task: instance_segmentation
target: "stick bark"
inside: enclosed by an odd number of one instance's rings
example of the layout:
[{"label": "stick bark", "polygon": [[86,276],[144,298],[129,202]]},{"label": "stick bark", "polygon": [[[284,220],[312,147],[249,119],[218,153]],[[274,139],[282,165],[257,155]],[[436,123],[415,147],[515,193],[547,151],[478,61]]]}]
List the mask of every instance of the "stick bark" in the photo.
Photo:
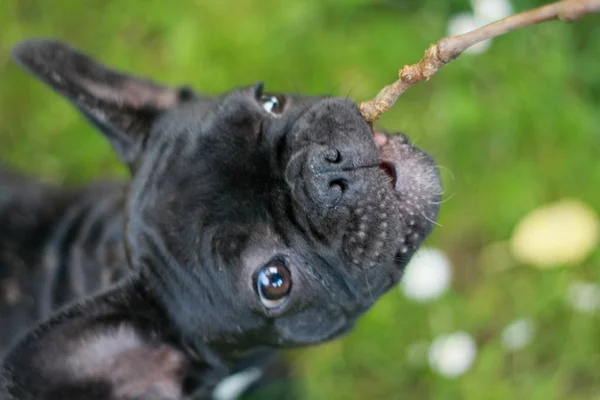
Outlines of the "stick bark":
[{"label": "stick bark", "polygon": [[531,10],[523,12],[489,24],[464,34],[443,38],[431,46],[425,51],[425,55],[418,63],[404,66],[399,72],[399,80],[383,88],[373,100],[362,102],[359,107],[362,115],[371,126],[379,119],[382,114],[391,108],[399,97],[408,89],[419,82],[428,80],[442,67],[456,58],[471,46],[486,40],[494,38],[520,28],[543,22],[557,19],[568,22],[574,21],[587,14],[600,12],[600,0],[563,0]]}]

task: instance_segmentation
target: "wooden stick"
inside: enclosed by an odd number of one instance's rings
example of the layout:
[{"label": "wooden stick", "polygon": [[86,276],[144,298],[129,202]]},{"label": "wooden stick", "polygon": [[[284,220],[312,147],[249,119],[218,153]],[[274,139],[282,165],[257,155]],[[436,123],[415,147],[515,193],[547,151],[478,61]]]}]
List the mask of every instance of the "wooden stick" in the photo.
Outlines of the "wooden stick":
[{"label": "wooden stick", "polygon": [[589,13],[600,12],[600,0],[563,0],[517,14],[492,23],[464,34],[443,38],[426,50],[425,55],[418,63],[404,66],[399,72],[399,80],[383,88],[374,99],[360,104],[360,112],[367,121],[372,126],[381,115],[392,107],[401,94],[418,82],[429,80],[440,68],[456,58],[471,46],[520,28],[547,21],[558,19],[569,22],[576,20]]}]

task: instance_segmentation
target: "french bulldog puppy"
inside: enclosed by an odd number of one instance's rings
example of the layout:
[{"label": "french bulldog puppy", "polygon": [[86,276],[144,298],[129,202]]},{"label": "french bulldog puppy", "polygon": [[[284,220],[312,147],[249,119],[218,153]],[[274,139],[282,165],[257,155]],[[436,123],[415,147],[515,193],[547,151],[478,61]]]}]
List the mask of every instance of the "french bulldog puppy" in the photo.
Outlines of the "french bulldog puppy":
[{"label": "french bulldog puppy", "polygon": [[6,351],[0,366],[0,399],[69,399],[108,400],[209,398],[212,388],[238,365],[279,348],[309,345],[333,339],[349,331],[360,316],[399,281],[404,267],[431,230],[438,211],[441,187],[435,162],[401,135],[373,134],[354,103],[344,98],[312,97],[266,93],[261,83],[217,96],[204,96],[186,88],[169,88],[107,68],[65,44],[49,40],[29,40],[18,45],[12,55],[21,66],[68,99],[107,138],[131,172],[131,180],[67,189],[47,186],[1,171],[0,177],[0,344]]}]

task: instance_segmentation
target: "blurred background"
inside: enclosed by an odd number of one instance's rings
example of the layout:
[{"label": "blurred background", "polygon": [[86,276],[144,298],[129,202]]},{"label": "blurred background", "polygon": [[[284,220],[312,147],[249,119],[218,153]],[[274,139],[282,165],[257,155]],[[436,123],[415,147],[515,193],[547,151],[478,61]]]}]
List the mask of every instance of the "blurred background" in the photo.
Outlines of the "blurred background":
[{"label": "blurred background", "polygon": [[[600,17],[595,15],[573,24],[552,22],[511,33],[458,58],[428,82],[411,88],[378,124],[385,129],[405,132],[439,161],[446,191],[436,230],[409,267],[403,284],[380,300],[347,338],[317,347],[289,352],[303,399],[600,399],[600,252],[598,248],[598,212],[600,208]],[[112,66],[171,84],[189,83],[204,93],[217,93],[264,79],[267,90],[346,96],[359,102],[375,95],[381,87],[395,80],[400,66],[418,61],[429,44],[450,33],[458,33],[497,18],[545,3],[540,0],[405,0],[207,1],[59,0],[1,0],[0,5],[0,159],[12,167],[53,183],[76,184],[102,177],[127,177],[109,146],[67,102],[18,69],[8,56],[15,42],[34,36],[51,36],[69,42]]]}]

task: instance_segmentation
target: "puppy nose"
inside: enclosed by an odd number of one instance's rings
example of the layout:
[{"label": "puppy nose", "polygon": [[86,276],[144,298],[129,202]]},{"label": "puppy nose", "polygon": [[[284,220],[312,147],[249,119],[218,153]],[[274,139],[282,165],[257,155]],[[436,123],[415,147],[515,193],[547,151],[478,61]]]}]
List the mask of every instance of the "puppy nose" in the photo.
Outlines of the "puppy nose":
[{"label": "puppy nose", "polygon": [[341,162],[341,155],[340,151],[334,148],[328,148],[323,151],[323,157],[326,163],[337,164]]},{"label": "puppy nose", "polygon": [[341,151],[333,147],[317,148],[312,153],[308,160],[307,166],[310,174],[310,178],[308,184],[309,193],[317,204],[328,206],[332,206],[336,204],[348,188],[349,184],[348,172],[344,167],[344,157]]},{"label": "puppy nose", "polygon": [[349,159],[348,155],[344,156],[338,148],[327,146],[319,146],[311,151],[308,160],[308,165],[312,172],[319,173],[324,173],[334,171],[338,171],[343,168]]}]

